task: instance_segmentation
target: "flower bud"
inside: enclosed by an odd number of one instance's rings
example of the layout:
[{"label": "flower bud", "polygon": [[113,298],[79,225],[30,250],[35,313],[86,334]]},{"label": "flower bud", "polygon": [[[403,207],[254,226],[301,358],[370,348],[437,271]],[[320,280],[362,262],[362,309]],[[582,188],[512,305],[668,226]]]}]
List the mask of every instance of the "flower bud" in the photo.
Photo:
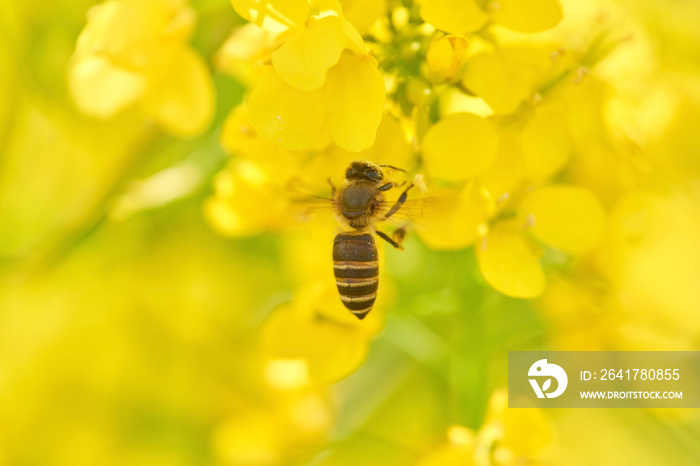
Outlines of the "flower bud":
[{"label": "flower bud", "polygon": [[452,79],[458,75],[462,67],[468,45],[468,41],[465,37],[458,35],[447,35],[433,42],[432,42],[427,53],[427,61],[430,71],[431,79],[435,82],[441,82]]}]

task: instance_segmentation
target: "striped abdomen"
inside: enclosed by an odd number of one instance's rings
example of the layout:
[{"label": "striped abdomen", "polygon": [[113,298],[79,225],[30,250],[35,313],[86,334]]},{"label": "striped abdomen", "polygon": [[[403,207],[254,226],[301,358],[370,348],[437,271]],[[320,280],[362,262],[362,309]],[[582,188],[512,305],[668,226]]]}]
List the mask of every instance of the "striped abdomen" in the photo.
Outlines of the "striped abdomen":
[{"label": "striped abdomen", "polygon": [[345,306],[359,319],[363,319],[372,308],[375,301],[378,284],[378,259],[376,246],[371,234],[354,235],[341,233],[335,237],[333,249],[334,273],[341,300]]}]

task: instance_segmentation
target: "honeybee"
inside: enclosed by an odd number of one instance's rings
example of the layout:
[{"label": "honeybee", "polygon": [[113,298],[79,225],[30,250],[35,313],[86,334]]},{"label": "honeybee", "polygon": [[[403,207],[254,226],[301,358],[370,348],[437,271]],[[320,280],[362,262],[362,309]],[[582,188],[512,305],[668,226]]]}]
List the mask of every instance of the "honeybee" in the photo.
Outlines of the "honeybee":
[{"label": "honeybee", "polygon": [[348,310],[361,320],[371,311],[377,295],[379,279],[377,249],[374,238],[375,234],[395,248],[402,249],[401,244],[406,234],[405,227],[396,228],[391,237],[376,228],[376,224],[389,219],[400,210],[406,201],[410,189],[414,187],[413,182],[408,185],[393,204],[387,204],[384,198],[384,193],[394,188],[403,186],[406,182],[398,184],[388,179],[383,168],[400,169],[389,165],[380,165],[364,160],[352,161],[345,173],[344,185],[336,189],[331,182],[332,196],[332,206],[336,217],[345,230],[335,236],[333,244],[333,265],[335,278],[341,301]]}]

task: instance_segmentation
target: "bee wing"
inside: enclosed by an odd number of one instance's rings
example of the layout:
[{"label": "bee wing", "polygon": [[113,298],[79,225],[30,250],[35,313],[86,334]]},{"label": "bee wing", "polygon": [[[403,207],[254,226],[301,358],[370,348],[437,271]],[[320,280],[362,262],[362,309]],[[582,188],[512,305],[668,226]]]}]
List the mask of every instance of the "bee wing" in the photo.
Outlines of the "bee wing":
[{"label": "bee wing", "polygon": [[[432,220],[451,214],[458,208],[459,202],[459,198],[456,196],[433,196],[414,199],[408,199],[387,221],[394,224],[403,224],[410,223],[419,226],[424,226],[430,224]],[[383,200],[379,209],[386,215],[396,202],[396,200]]]},{"label": "bee wing", "polygon": [[297,217],[300,221],[307,221],[313,218],[320,217],[325,219],[329,219],[333,217],[332,198],[304,192],[289,186],[284,188],[285,194],[288,200],[295,210]]}]

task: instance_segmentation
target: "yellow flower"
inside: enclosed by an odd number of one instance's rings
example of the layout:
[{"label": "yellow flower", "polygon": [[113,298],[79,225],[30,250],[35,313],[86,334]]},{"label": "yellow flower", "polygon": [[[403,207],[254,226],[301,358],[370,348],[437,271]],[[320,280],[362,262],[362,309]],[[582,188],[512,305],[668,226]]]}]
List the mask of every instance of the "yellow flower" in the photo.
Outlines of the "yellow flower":
[{"label": "yellow flower", "polygon": [[539,296],[544,290],[546,286],[546,279],[539,261],[538,249],[528,238],[524,236],[519,228],[512,226],[508,228],[499,226],[490,229],[480,245],[477,245],[477,256],[480,270],[485,279],[491,286],[507,295],[519,298],[533,298]]},{"label": "yellow flower", "polygon": [[479,175],[491,167],[496,159],[499,143],[497,133],[491,122],[475,115],[467,113],[457,113],[446,117],[442,119],[428,129],[423,141],[423,160],[427,170],[430,175],[444,180],[457,181],[465,180]]},{"label": "yellow flower", "polygon": [[418,466],[471,466],[475,465],[475,437],[473,432],[469,429],[459,426],[451,426],[448,430],[447,436],[448,440],[445,444],[439,447],[424,457],[418,462]]},{"label": "yellow flower", "polygon": [[249,23],[239,28],[234,29],[215,55],[214,61],[217,69],[233,76],[246,84],[257,83],[267,70],[269,57],[278,45],[277,34],[272,33],[253,24]]},{"label": "yellow flower", "polygon": [[558,0],[502,0],[483,2],[475,0],[426,0],[423,4],[421,10],[421,16],[425,21],[446,32],[453,33],[463,33],[477,31],[491,22],[499,24],[514,31],[529,33],[544,31],[557,25],[562,20],[562,11]]},{"label": "yellow flower", "polygon": [[482,195],[476,183],[469,183],[460,191],[444,188],[431,189],[428,194],[446,205],[439,209],[439,215],[432,216],[422,225],[417,225],[416,230],[421,239],[431,248],[439,250],[456,250],[465,248],[473,244],[479,236],[479,229],[487,220],[493,208],[492,203],[486,197]]},{"label": "yellow flower", "polygon": [[292,302],[279,305],[262,325],[262,349],[269,360],[301,360],[311,381],[324,384],[333,383],[346,377],[359,368],[366,358],[371,338],[384,328],[386,309],[393,298],[390,277],[384,275],[384,245],[378,243],[380,263],[379,293],[374,308],[361,322],[341,302],[332,269],[332,239],[337,229],[324,222],[313,223],[296,234],[287,236],[283,245],[283,257],[288,275],[294,277],[299,283]]},{"label": "yellow flower", "polygon": [[480,269],[487,282],[496,289],[507,295],[520,298],[534,298],[542,294],[546,286],[546,280],[539,258],[539,249],[526,232],[543,243],[554,247],[571,254],[580,254],[592,248],[602,236],[605,222],[605,215],[602,207],[596,197],[589,191],[580,187],[564,185],[550,185],[536,190],[526,196],[516,217],[512,219],[498,220],[488,230],[476,252]]},{"label": "yellow flower", "polygon": [[[565,275],[550,278],[546,291],[536,302],[538,310],[547,321],[550,329],[550,344],[553,350],[562,351],[602,351],[614,349],[621,350],[630,350],[652,348],[664,339],[666,330],[654,328],[647,319],[639,319],[639,309],[635,302],[633,312],[627,315],[617,301],[617,291],[585,264],[581,264]],[[689,349],[693,346],[684,346],[683,339],[676,334],[672,343],[664,341],[664,348],[679,350]],[[639,346],[629,345],[630,340]],[[650,336],[654,338],[654,342],[650,343]],[[644,339],[638,337],[644,334]]]},{"label": "yellow flower", "polygon": [[532,96],[534,92],[535,78],[535,73],[531,65],[502,51],[492,52],[484,51],[468,59],[465,69],[463,80],[463,85],[471,92],[482,98],[492,109],[495,113],[506,114],[514,112],[524,100]]},{"label": "yellow flower", "polygon": [[[383,325],[384,317],[381,302],[372,310],[365,320],[359,321],[341,303],[332,275],[330,264],[326,271],[329,279],[316,282],[303,287],[292,302],[278,306],[263,324],[261,343],[264,354],[270,360],[301,360],[306,367],[309,379],[317,383],[328,384],[336,382],[346,377],[359,368],[366,358],[372,334],[377,332]],[[329,250],[326,258],[329,265],[331,256]]]},{"label": "yellow flower", "polygon": [[281,33],[287,41],[270,55],[272,69],[253,90],[248,99],[250,118],[253,125],[261,135],[291,150],[304,150],[314,145],[320,134],[328,133],[333,141],[343,149],[356,152],[369,148],[374,142],[376,130],[382,118],[385,95],[384,79],[370,56],[357,30],[343,17],[338,4],[332,4],[330,8],[309,17],[310,8],[306,1],[275,1],[266,3],[264,11],[260,4],[246,0],[233,0],[234,7],[243,17],[268,30]]},{"label": "yellow flower", "polygon": [[515,409],[507,407],[507,391],[499,390],[494,393],[489,401],[488,411],[485,425],[482,429],[480,440],[485,443],[490,441],[495,442],[487,448],[482,444],[482,451],[489,451],[501,458],[503,464],[523,464],[537,459],[545,452],[547,447],[552,442],[552,429],[549,419],[544,415],[542,410],[531,408],[523,408]]},{"label": "yellow flower", "polygon": [[566,121],[566,107],[556,100],[537,106],[529,112],[530,118],[520,119],[516,125],[505,125],[498,128],[499,151],[495,161],[490,168],[478,176],[480,186],[484,188],[494,200],[504,196],[508,196],[519,189],[524,183],[541,184],[562,170],[569,160],[571,150],[570,131]]},{"label": "yellow flower", "polygon": [[386,14],[387,6],[387,0],[341,0],[342,9],[345,16],[362,35],[383,15]]},{"label": "yellow flower", "polygon": [[419,461],[419,466],[461,466],[494,464],[505,465],[529,464],[541,458],[552,440],[552,430],[549,419],[538,409],[507,409],[507,393],[503,390],[498,390],[491,397],[485,421],[477,432],[458,425],[450,426],[447,431],[447,442],[423,458]]},{"label": "yellow flower", "polygon": [[254,163],[244,160],[234,160],[223,170],[217,174],[214,183],[215,194],[207,199],[203,207],[205,216],[212,226],[220,233],[228,236],[241,237],[253,236],[263,232],[287,227],[294,222],[297,212],[287,196],[272,184],[266,172]]},{"label": "yellow flower", "polygon": [[523,170],[522,129],[517,127],[499,127],[498,131],[499,137],[499,152],[496,161],[489,170],[478,177],[479,185],[483,190],[486,197],[493,203],[507,199],[521,188],[525,178]]},{"label": "yellow flower", "polygon": [[233,7],[237,13],[250,22],[271,32],[278,33],[303,25],[310,11],[310,5],[308,0],[280,0],[264,1],[256,0],[232,0]]},{"label": "yellow flower", "polygon": [[233,156],[253,163],[263,171],[269,183],[281,188],[296,174],[302,161],[309,155],[302,152],[292,152],[260,136],[251,124],[246,105],[239,105],[232,110],[224,123],[220,136],[220,143],[227,152]]},{"label": "yellow flower", "polygon": [[468,41],[465,37],[458,35],[447,35],[431,43],[426,56],[426,60],[430,69],[431,77],[435,82],[440,82],[454,78],[460,73],[466,53],[468,45]]},{"label": "yellow flower", "polygon": [[255,403],[256,407],[251,406],[225,418],[214,427],[211,440],[213,454],[220,465],[278,465],[313,451],[318,448],[326,438],[335,417],[329,397],[320,390],[304,387],[299,389],[278,392],[261,406],[260,400]]},{"label": "yellow flower", "polygon": [[310,198],[311,194],[326,197],[330,196],[329,177],[337,184],[343,183],[345,169],[351,161],[360,158],[409,169],[416,164],[416,155],[405,134],[400,122],[388,115],[384,115],[377,131],[377,141],[371,148],[359,153],[348,152],[327,141],[319,141],[319,145],[306,151],[290,151],[260,136],[253,127],[248,116],[247,106],[241,105],[232,110],[221,131],[220,144],[235,157],[215,178],[213,195],[204,202],[204,215],[216,230],[224,235],[238,237],[250,236],[270,231],[289,230],[295,226],[307,232],[312,229],[315,233],[323,222],[316,222],[312,225],[301,225],[300,221],[313,217],[319,217],[329,229],[326,240],[330,241],[338,224],[333,217],[330,201],[319,198]]},{"label": "yellow flower", "polygon": [[568,129],[565,121],[566,113],[562,107],[556,103],[538,106],[533,117],[526,124],[522,133],[522,146],[523,176],[534,181],[548,178],[561,169],[568,161],[570,147]]},{"label": "yellow flower", "polygon": [[109,118],[125,108],[138,104],[147,116],[154,119],[168,132],[183,136],[190,136],[202,131],[208,123],[213,113],[214,90],[209,71],[202,58],[186,44],[194,25],[195,15],[183,0],[111,0],[90,9],[88,23],[78,39],[76,49],[69,68],[69,86],[76,103],[83,112],[102,118]]},{"label": "yellow flower", "polygon": [[593,193],[586,189],[581,187],[562,185],[550,185],[537,190],[527,196],[523,204],[523,214],[526,218],[531,216],[533,224],[530,231],[541,240],[569,253],[579,254],[592,248],[601,237],[604,229],[605,215],[602,207]]}]

